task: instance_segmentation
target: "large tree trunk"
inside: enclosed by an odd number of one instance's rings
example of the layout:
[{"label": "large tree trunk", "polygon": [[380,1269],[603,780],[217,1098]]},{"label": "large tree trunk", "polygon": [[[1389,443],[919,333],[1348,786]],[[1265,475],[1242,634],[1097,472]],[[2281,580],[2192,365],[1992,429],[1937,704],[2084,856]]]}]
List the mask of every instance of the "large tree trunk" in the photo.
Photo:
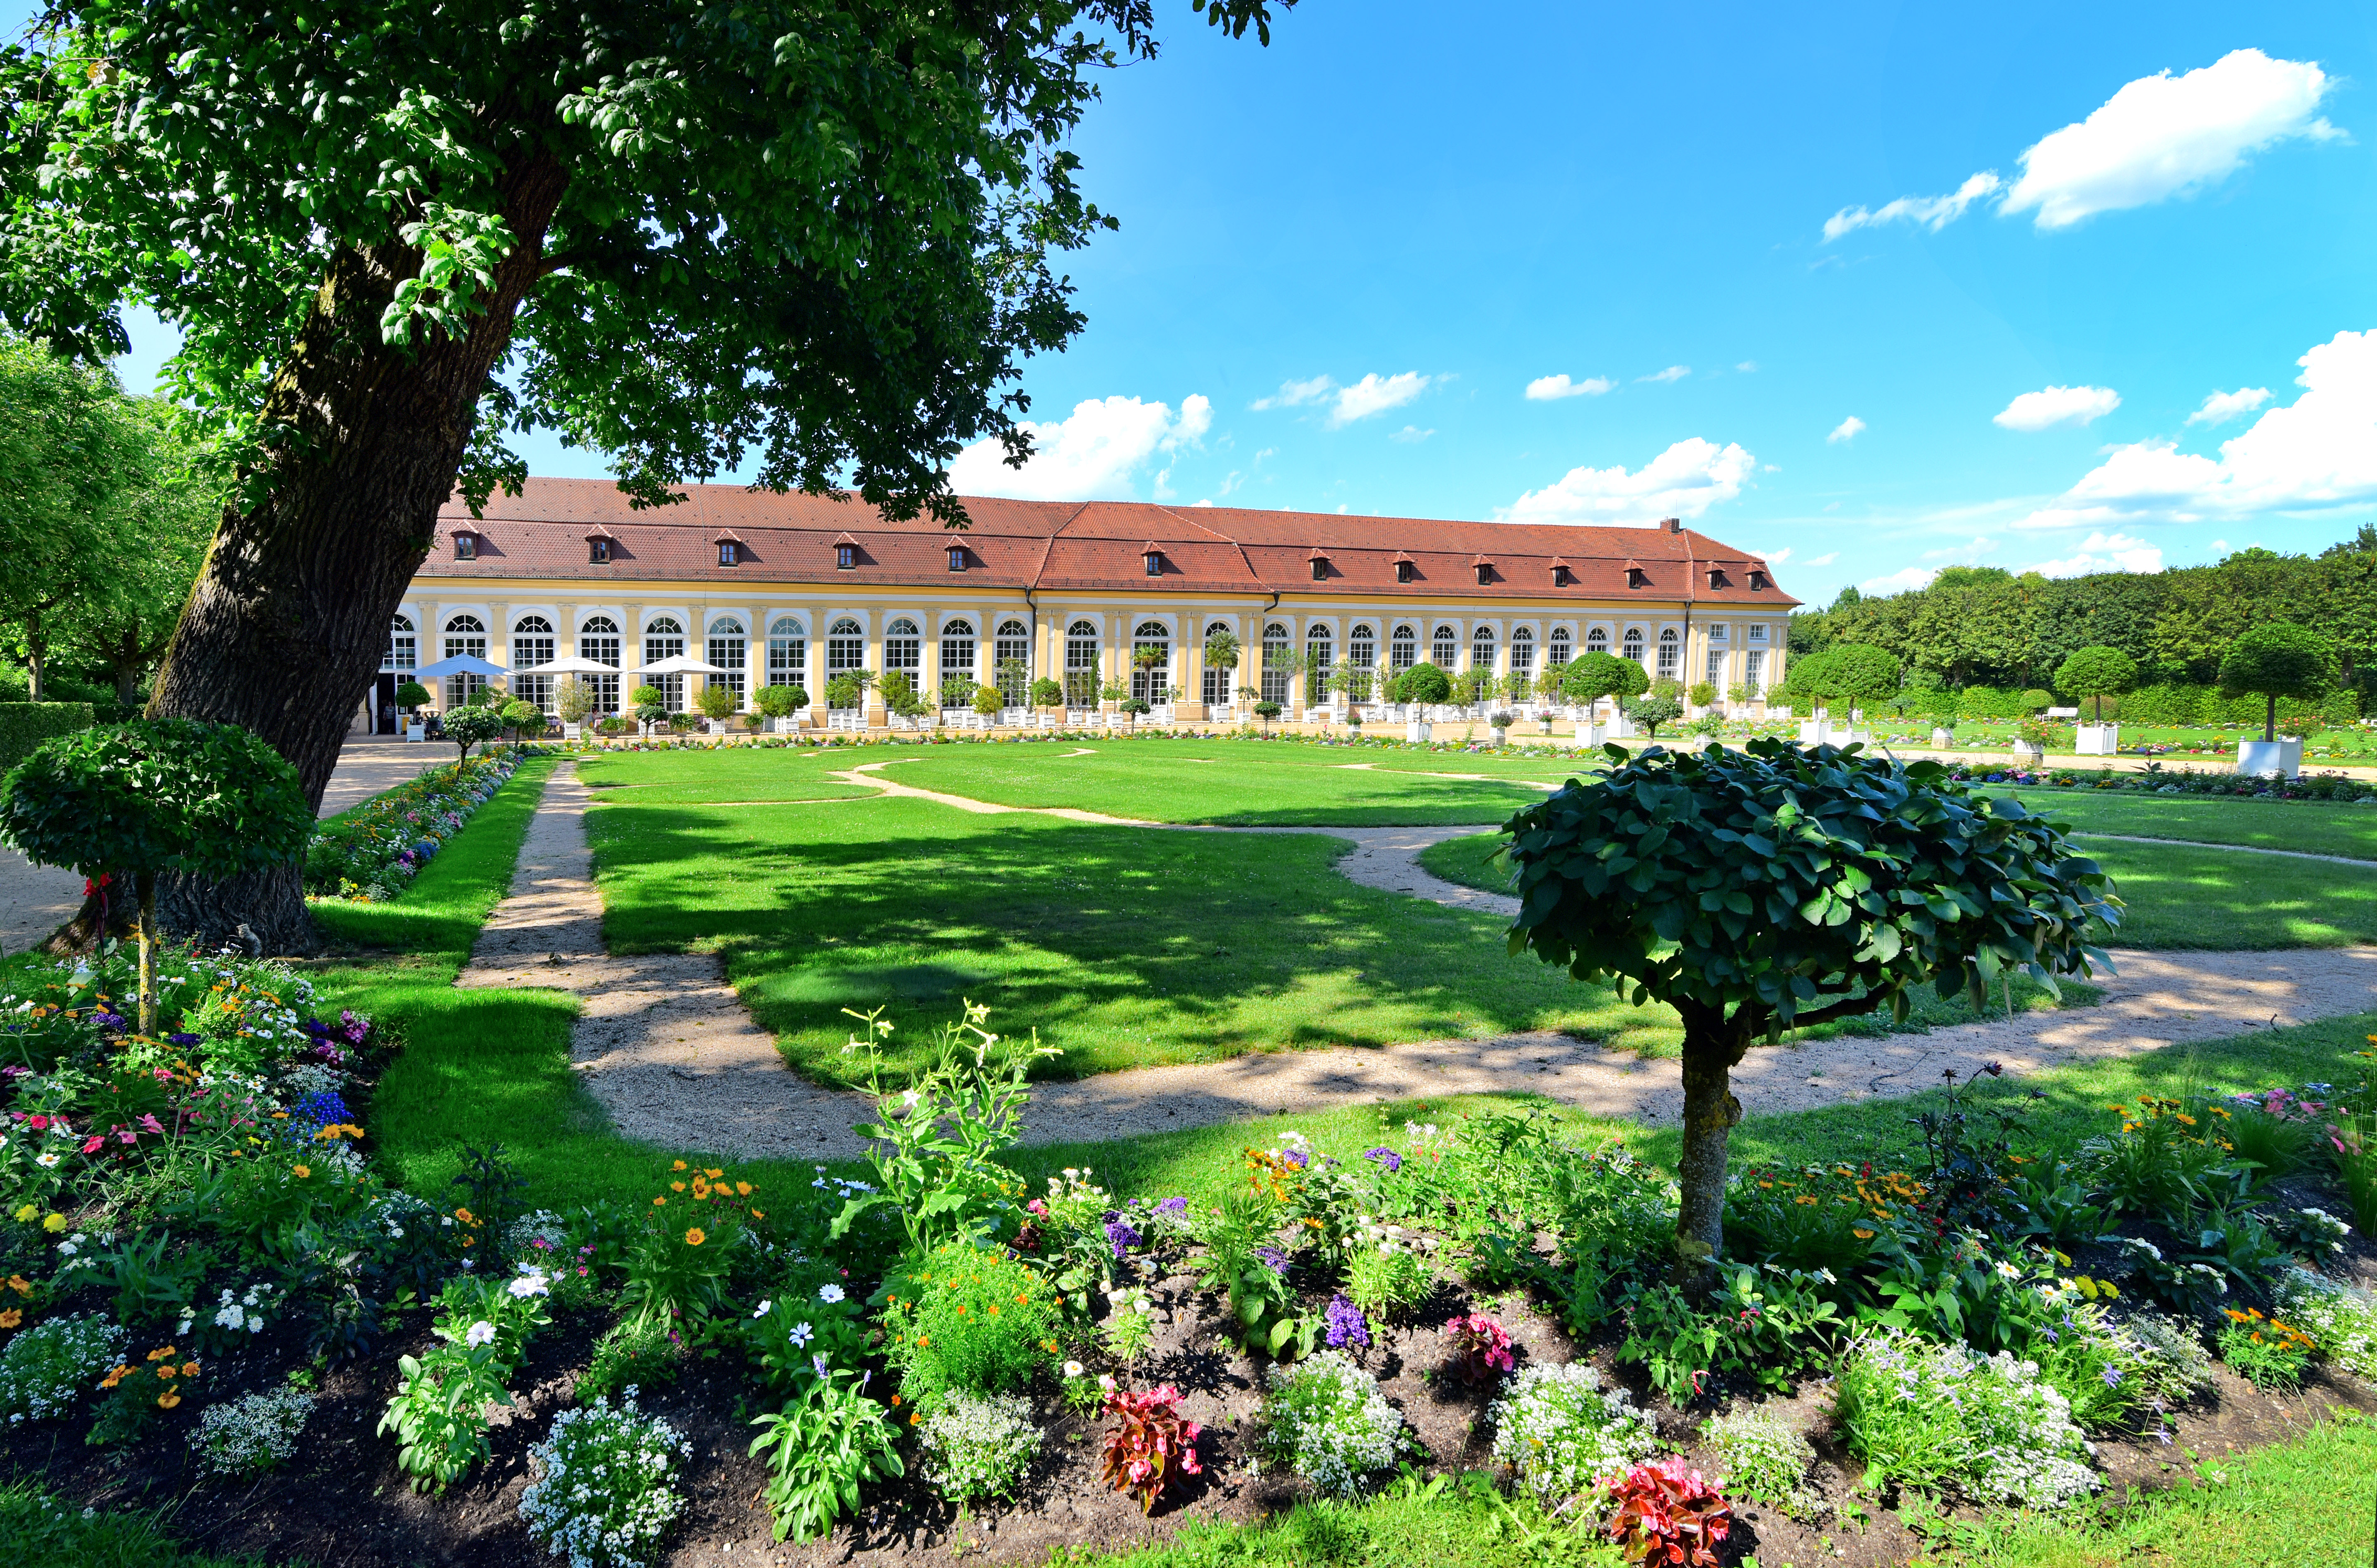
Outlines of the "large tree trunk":
[{"label": "large tree trunk", "polygon": [[[518,245],[499,269],[486,310],[459,340],[419,327],[412,351],[382,342],[378,320],[400,282],[418,273],[421,254],[397,242],[338,254],[277,374],[262,411],[263,446],[245,492],[264,497],[248,509],[227,509],[157,676],[149,714],[239,723],[269,742],[293,763],[317,808],[359,699],[380,664],[391,616],[433,543],[437,510],[452,493],[491,368],[509,340],[517,307],[540,274],[543,233],[567,186],[566,170],[542,157],[510,172],[504,212]],[[317,946],[295,867],[214,886],[177,876],[159,889],[160,919],[171,932],[213,943],[237,939],[241,926],[268,952],[311,952]]]},{"label": "large tree trunk", "polygon": [[1677,1004],[1686,1028],[1682,1047],[1683,1121],[1678,1170],[1680,1200],[1678,1227],[1678,1283],[1696,1297],[1703,1293],[1714,1277],[1714,1263],[1723,1251],[1723,1219],[1729,1131],[1742,1118],[1740,1104],[1729,1090],[1729,1070],[1744,1057],[1751,1038],[1746,1015],[1727,1021],[1722,1009],[1683,1001]]}]

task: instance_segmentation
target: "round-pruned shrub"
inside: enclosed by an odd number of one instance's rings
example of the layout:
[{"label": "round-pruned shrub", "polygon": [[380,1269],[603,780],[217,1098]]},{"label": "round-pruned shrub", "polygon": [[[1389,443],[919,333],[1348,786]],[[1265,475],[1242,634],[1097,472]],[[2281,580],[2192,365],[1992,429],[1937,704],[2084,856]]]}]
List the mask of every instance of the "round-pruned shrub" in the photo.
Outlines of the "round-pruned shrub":
[{"label": "round-pruned shrub", "polygon": [[1355,1496],[1370,1475],[1393,1467],[1404,1448],[1408,1430],[1404,1418],[1387,1400],[1375,1377],[1340,1350],[1321,1350],[1304,1362],[1272,1368],[1258,1450],[1264,1462],[1284,1466],[1326,1495]]},{"label": "round-pruned shrub", "polygon": [[1411,666],[1396,678],[1391,700],[1404,703],[1442,704],[1451,700],[1452,688],[1451,678],[1443,669],[1430,662],[1421,662]]},{"label": "round-pruned shrub", "polygon": [[1547,1505],[1573,1498],[1651,1454],[1656,1446],[1655,1429],[1621,1389],[1604,1389],[1600,1374],[1587,1363],[1531,1364],[1512,1377],[1488,1414],[1496,1430],[1491,1450],[1496,1459],[1510,1467],[1517,1483]]},{"label": "round-pruned shrub", "polygon": [[1020,1490],[1043,1443],[1044,1434],[1033,1419],[1029,1401],[1018,1395],[978,1395],[953,1391],[944,1395],[938,1409],[923,1422],[917,1435],[925,1477],[949,1500],[962,1503],[990,1498],[1012,1500]]},{"label": "round-pruned shrub", "polygon": [[663,1536],[683,1509],[684,1497],[673,1484],[680,1466],[693,1457],[691,1444],[671,1423],[639,1413],[632,1386],[624,1404],[615,1409],[601,1395],[589,1406],[556,1415],[547,1440],[529,1451],[533,1478],[521,1494],[518,1508],[532,1540],[555,1554],[566,1554],[572,1568],[641,1568],[654,1560]]},{"label": "round-pruned shrub", "polygon": [[1059,1321],[1055,1301],[1039,1275],[1023,1265],[962,1241],[951,1241],[903,1264],[888,1282],[886,1360],[902,1374],[902,1395],[923,1415],[935,1414],[945,1393],[997,1394],[1021,1387],[1054,1355]]}]

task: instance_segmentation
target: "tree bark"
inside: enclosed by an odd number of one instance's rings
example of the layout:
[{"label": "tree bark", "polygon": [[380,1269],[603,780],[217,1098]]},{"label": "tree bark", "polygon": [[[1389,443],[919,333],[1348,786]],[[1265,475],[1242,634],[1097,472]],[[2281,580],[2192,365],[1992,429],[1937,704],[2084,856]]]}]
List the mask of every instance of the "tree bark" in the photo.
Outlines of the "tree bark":
[{"label": "tree bark", "polygon": [[1680,1200],[1678,1230],[1678,1284],[1697,1299],[1714,1282],[1715,1263],[1723,1252],[1723,1219],[1730,1129],[1742,1119],[1740,1104],[1729,1090],[1729,1070],[1743,1058],[1751,1038],[1744,1011],[1729,1021],[1721,1008],[1686,1001],[1676,1004],[1686,1026],[1682,1049],[1683,1121],[1678,1171]]},{"label": "tree bark", "polygon": [[[237,723],[269,742],[296,767],[311,805],[317,808],[360,697],[380,664],[390,619],[434,541],[437,509],[451,497],[490,371],[509,340],[517,309],[539,276],[544,233],[568,183],[567,170],[541,153],[507,173],[503,209],[516,248],[499,267],[484,310],[460,338],[420,326],[411,349],[383,342],[378,321],[400,281],[418,274],[421,253],[396,241],[338,253],[277,373],[261,412],[261,450],[237,495],[262,498],[227,508],[158,674],[149,714]],[[218,885],[175,876],[160,888],[160,913],[168,930],[212,944],[235,938],[243,925],[268,952],[313,952],[318,944],[303,900],[301,870],[293,866]]]}]

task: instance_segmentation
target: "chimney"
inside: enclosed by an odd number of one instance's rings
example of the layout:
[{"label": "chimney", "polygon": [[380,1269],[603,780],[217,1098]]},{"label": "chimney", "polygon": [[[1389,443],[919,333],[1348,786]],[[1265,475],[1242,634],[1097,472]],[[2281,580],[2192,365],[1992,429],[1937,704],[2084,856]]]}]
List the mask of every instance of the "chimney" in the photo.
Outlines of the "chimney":
[{"label": "chimney", "polygon": [[1679,533],[1683,531],[1680,520],[1677,518],[1662,519],[1661,526],[1664,530],[1672,533]]}]

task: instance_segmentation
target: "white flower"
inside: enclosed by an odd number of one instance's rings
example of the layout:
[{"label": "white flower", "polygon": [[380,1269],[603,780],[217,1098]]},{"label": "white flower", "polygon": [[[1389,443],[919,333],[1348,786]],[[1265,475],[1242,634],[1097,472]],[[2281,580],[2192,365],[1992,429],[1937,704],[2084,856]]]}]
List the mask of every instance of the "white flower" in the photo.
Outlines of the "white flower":
[{"label": "white flower", "polygon": [[1064,1365],[1064,1375],[1069,1379],[1081,1377],[1085,1371],[1083,1364],[1077,1360],[1068,1360]]},{"label": "white flower", "polygon": [[842,1302],[845,1298],[844,1289],[837,1284],[828,1283],[818,1287],[818,1296],[820,1300],[830,1304]]},{"label": "white flower", "polygon": [[813,1325],[806,1322],[802,1322],[794,1326],[790,1332],[790,1342],[796,1347],[805,1347],[814,1336]]},{"label": "white flower", "polygon": [[764,1299],[758,1305],[752,1314],[755,1319],[765,1318],[772,1309],[772,1299]]},{"label": "white flower", "polygon": [[472,1324],[466,1332],[465,1343],[472,1347],[483,1347],[492,1342],[497,1332],[491,1323],[482,1320]]},{"label": "white flower", "polygon": [[540,1271],[529,1270],[513,1279],[507,1287],[509,1294],[517,1299],[525,1299],[533,1296],[542,1296],[549,1294],[549,1283],[546,1276]]},{"label": "white flower", "polygon": [[61,1156],[54,1152],[45,1152],[36,1157],[36,1163],[45,1168],[55,1167],[60,1162]]}]

